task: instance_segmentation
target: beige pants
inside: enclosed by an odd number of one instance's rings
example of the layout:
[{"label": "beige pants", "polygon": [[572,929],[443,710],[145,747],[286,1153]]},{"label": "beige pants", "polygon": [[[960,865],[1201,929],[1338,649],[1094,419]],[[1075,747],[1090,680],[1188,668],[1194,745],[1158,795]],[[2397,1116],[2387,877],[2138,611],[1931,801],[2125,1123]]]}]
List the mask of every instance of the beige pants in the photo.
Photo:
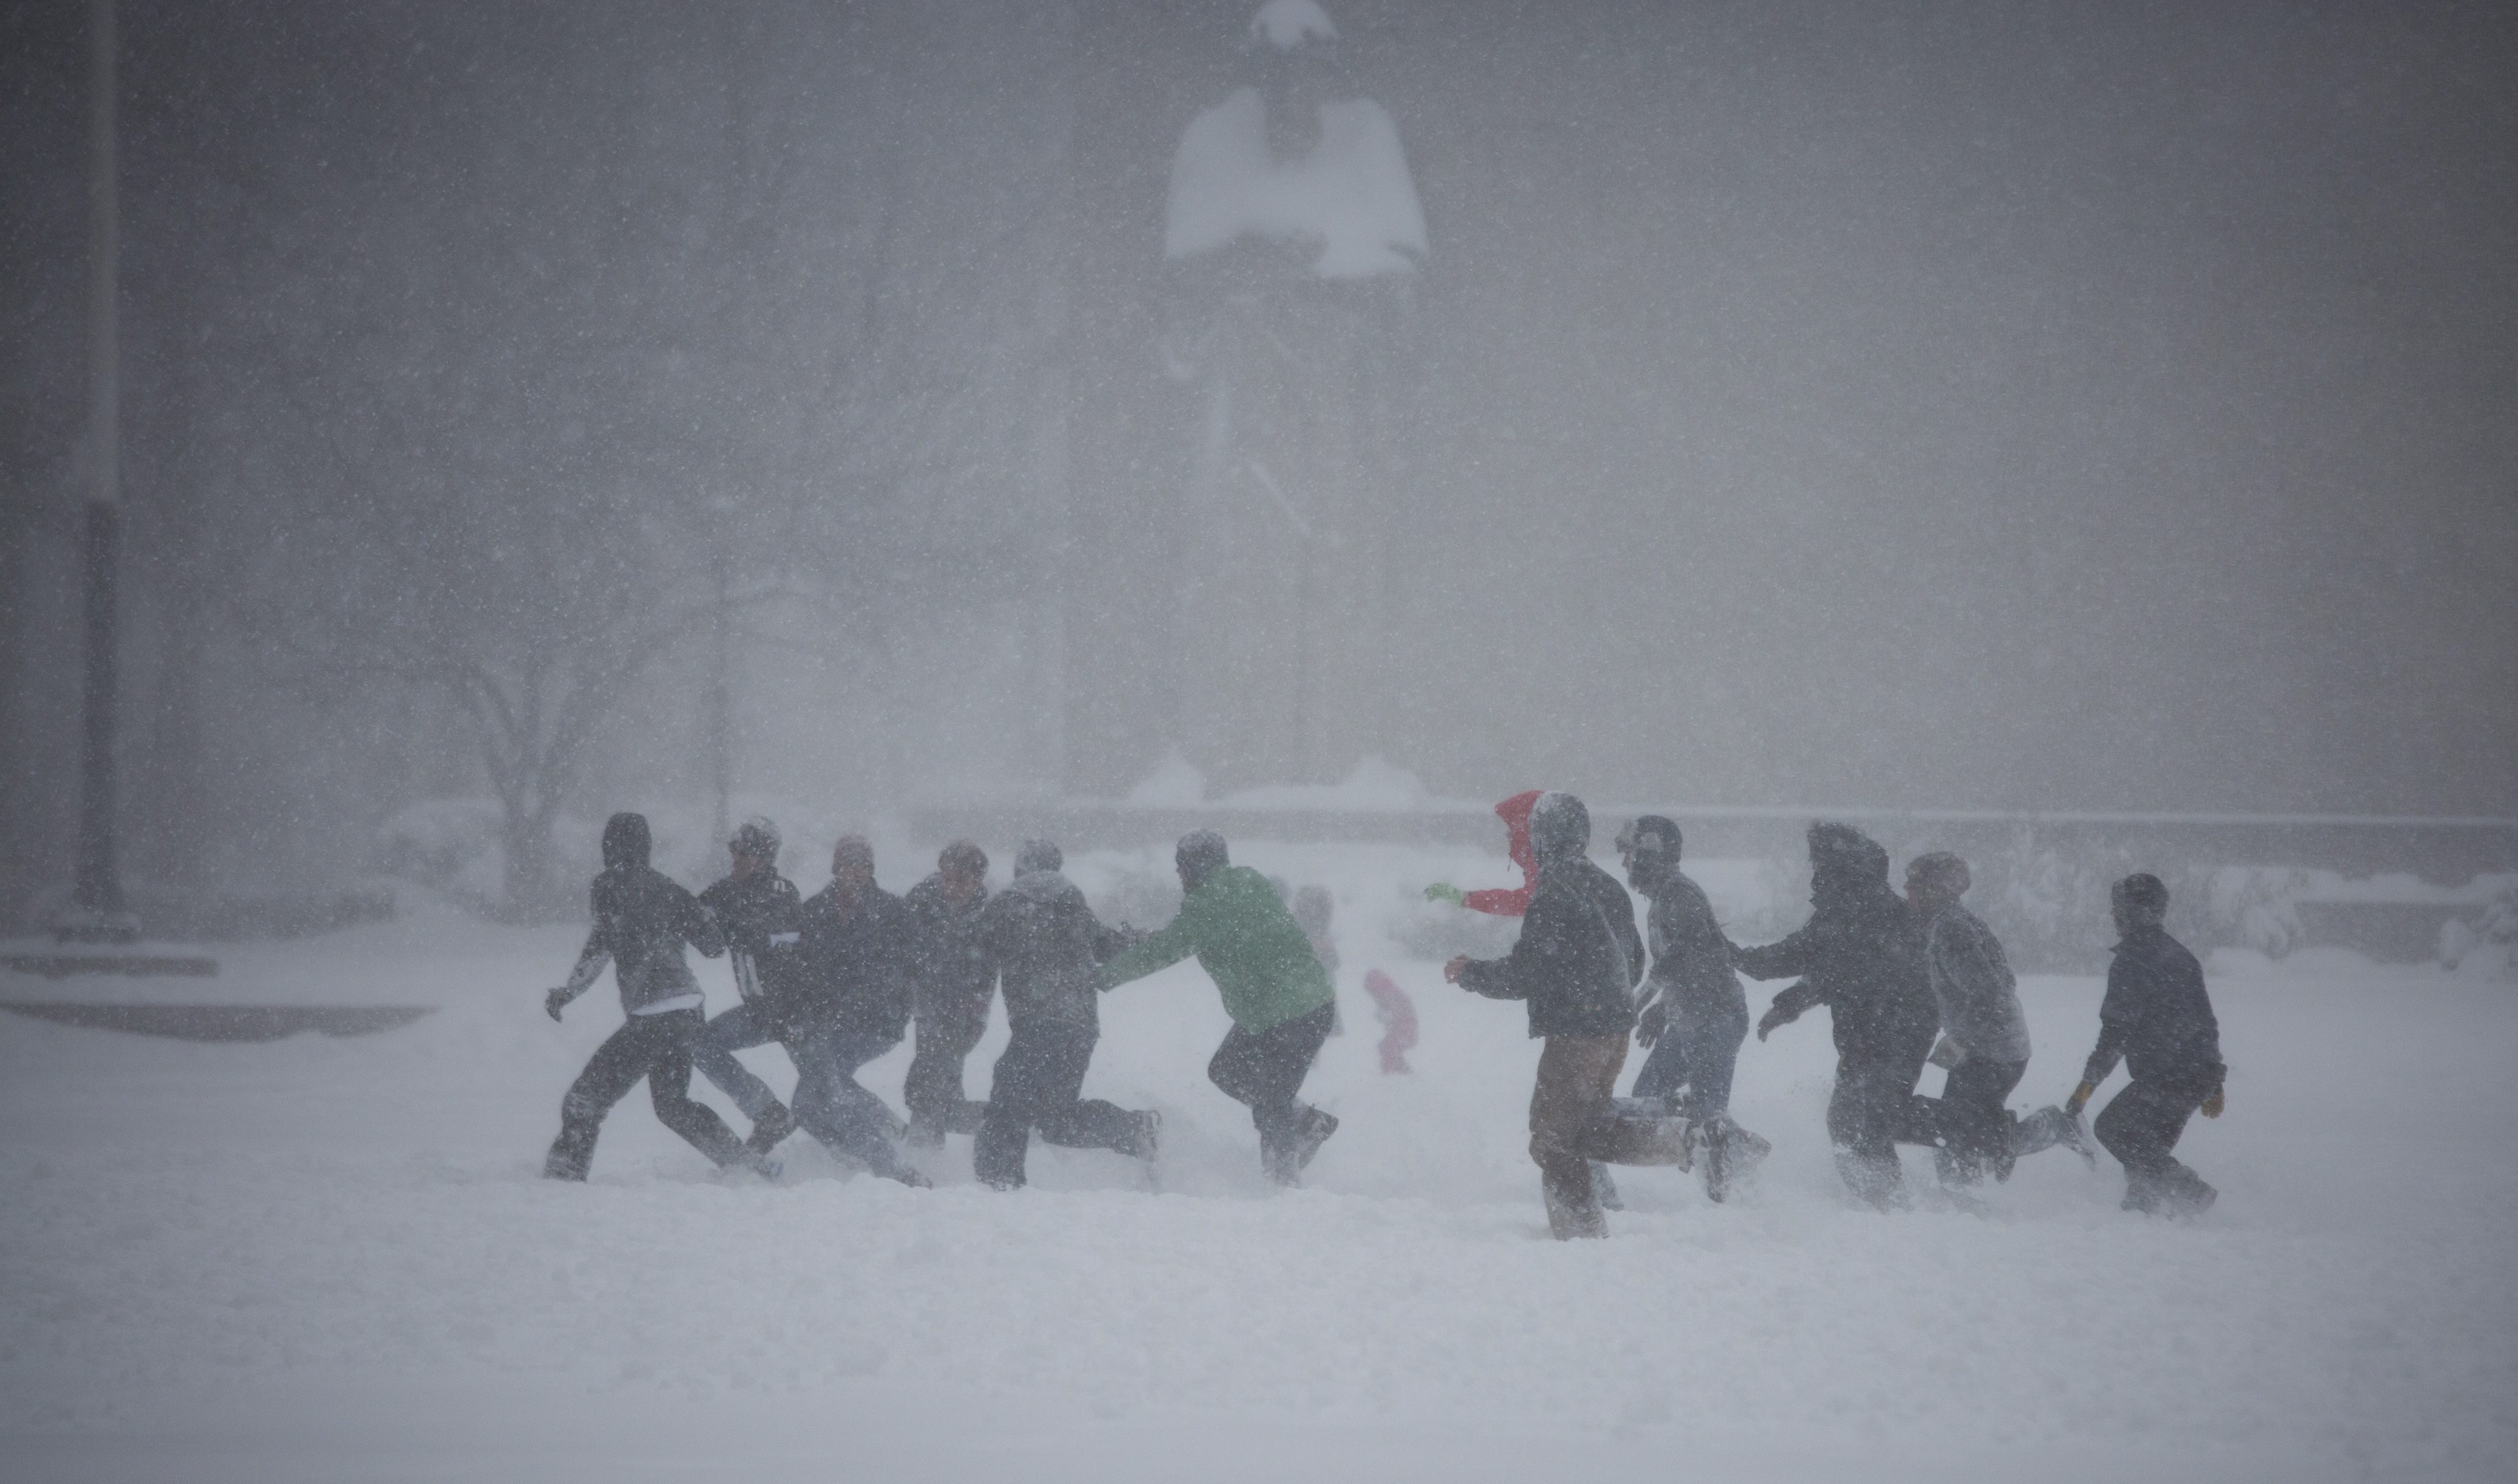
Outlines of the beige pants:
[{"label": "beige pants", "polygon": [[1540,1168],[1552,1235],[1560,1240],[1607,1235],[1589,1165],[1596,1132],[1609,1118],[1614,1088],[1627,1054],[1628,1038],[1618,1036],[1593,1038],[1550,1037],[1543,1043],[1530,1112],[1531,1156]]}]

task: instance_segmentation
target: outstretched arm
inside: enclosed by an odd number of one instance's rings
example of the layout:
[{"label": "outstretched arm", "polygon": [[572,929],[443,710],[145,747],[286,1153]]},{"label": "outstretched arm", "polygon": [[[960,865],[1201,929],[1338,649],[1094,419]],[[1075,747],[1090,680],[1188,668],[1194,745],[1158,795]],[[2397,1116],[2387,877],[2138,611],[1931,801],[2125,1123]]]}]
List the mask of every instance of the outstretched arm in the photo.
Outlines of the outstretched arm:
[{"label": "outstretched arm", "polygon": [[1170,924],[1112,956],[1103,964],[1096,979],[1099,988],[1107,990],[1160,971],[1195,953],[1199,943],[1190,902],[1185,900],[1182,908]]},{"label": "outstretched arm", "polygon": [[563,1008],[589,988],[610,961],[605,922],[599,915],[566,982],[547,991],[545,998],[546,1013],[555,1021],[560,1020]]}]

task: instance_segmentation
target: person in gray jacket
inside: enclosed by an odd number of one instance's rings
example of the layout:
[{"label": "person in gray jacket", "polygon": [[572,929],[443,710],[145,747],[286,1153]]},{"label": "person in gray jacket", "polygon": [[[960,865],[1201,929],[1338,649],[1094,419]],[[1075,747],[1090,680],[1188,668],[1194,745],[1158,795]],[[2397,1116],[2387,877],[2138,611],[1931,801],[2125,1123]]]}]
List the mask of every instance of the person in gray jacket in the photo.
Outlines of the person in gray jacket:
[{"label": "person in gray jacket", "polygon": [[1151,1163],[1157,1152],[1158,1115],[1080,1097],[1081,1085],[1099,1036],[1097,975],[1101,965],[1132,940],[1132,934],[1101,924],[1077,887],[1062,874],[1063,855],[1056,844],[1027,840],[1016,853],[1013,882],[980,908],[977,938],[986,963],[1001,982],[1012,1034],[994,1069],[991,1091],[975,1140],[974,1170],[980,1182],[1004,1191],[1023,1186],[1029,1134],[1036,1128],[1047,1142],[1061,1147],[1110,1150]]},{"label": "person in gray jacket", "polygon": [[1944,1185],[1979,1184],[1986,1172],[2007,1181],[2017,1157],[2067,1141],[2093,1159],[2072,1119],[2052,1108],[2017,1120],[2005,1104],[2023,1076],[2032,1050],[2028,1030],[2003,948],[1991,930],[1959,902],[1973,882],[1967,864],[1954,853],[1939,851],[1917,857],[1908,867],[1905,892],[1912,908],[1925,923],[1925,958],[1942,1030],[1930,1060],[1948,1070],[1940,1098],[1917,1101],[1930,1105],[1929,1125],[1939,1135],[1936,1167]]}]

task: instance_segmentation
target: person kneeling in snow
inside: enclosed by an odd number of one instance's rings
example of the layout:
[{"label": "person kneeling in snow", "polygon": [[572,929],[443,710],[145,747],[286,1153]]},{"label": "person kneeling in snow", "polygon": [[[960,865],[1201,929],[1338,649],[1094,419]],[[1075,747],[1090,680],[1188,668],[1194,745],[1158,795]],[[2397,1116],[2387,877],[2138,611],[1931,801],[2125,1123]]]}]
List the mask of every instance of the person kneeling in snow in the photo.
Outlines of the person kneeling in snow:
[{"label": "person kneeling in snow", "polygon": [[2016,1119],[2005,1103],[2023,1075],[2030,1056],[2030,1040],[2013,976],[1999,940],[1988,927],[1959,902],[1973,882],[1968,866],[1957,854],[1938,851],[1911,860],[1905,877],[1908,902],[1925,925],[1927,966],[1942,1031],[1930,1059],[1948,1072],[1938,1100],[1922,1100],[1940,1140],[1935,1165],[1944,1186],[1975,1185],[1990,1171],[1998,1181],[2007,1180],[2018,1157],[2065,1143],[2094,1162],[2075,1116],[2052,1107]]},{"label": "person kneeling in snow", "polygon": [[2156,876],[2140,872],[2113,884],[2110,904],[2121,940],[2115,945],[2101,1013],[2101,1035],[2064,1109],[2075,1117],[2122,1058],[2133,1080],[2095,1119],[2096,1138],[2127,1170],[2124,1209],[2163,1215],[2199,1215],[2213,1203],[2218,1192],[2171,1154],[2193,1113],[2215,1119],[2224,1112],[2226,1068],[2221,1058],[2217,1025],[2197,959],[2163,929],[2169,892]]},{"label": "person kneeling in snow", "polygon": [[714,1111],[688,1098],[694,1045],[704,1029],[702,994],[682,952],[685,942],[713,958],[725,949],[717,925],[687,890],[652,869],[650,826],[642,815],[624,811],[609,818],[600,843],[605,867],[592,884],[593,926],[567,983],[547,991],[545,1007],[553,1021],[612,964],[626,1016],[624,1025],[600,1046],[563,1099],[562,1127],[546,1157],[545,1177],[573,1181],[586,1180],[603,1117],[644,1077],[659,1120],[720,1166],[743,1165],[773,1176],[777,1166],[745,1148]]},{"label": "person kneeling in snow", "polygon": [[1049,1144],[1069,1148],[1107,1149],[1152,1163],[1157,1153],[1158,1115],[1081,1097],[1081,1085],[1099,1036],[1097,969],[1136,936],[1100,923],[1077,887],[1062,874],[1063,854],[1054,843],[1027,840],[1016,853],[1013,883],[982,907],[977,939],[991,977],[1001,977],[1012,1036],[997,1065],[975,1143],[975,1172],[982,1182],[1001,1191],[1024,1185],[1027,1139],[1035,1127]]},{"label": "person kneeling in snow", "polygon": [[1531,1036],[1543,1040],[1530,1113],[1531,1156],[1540,1168],[1551,1233],[1560,1240],[1607,1235],[1590,1162],[1689,1165],[1686,1120],[1622,1114],[1613,1095],[1636,1017],[1631,996],[1643,976],[1644,950],[1627,891],[1585,857],[1591,827],[1586,807],[1573,795],[1549,791],[1539,799],[1529,818],[1538,879],[1515,944],[1507,957],[1490,961],[1457,956],[1445,965],[1446,980],[1488,997],[1526,1001]]},{"label": "person kneeling in snow", "polygon": [[1260,1140],[1263,1171],[1280,1184],[1291,1184],[1339,1123],[1333,1115],[1298,1101],[1297,1094],[1332,1026],[1335,1001],[1331,982],[1300,927],[1266,877],[1250,867],[1231,865],[1225,838],[1202,828],[1181,838],[1175,863],[1186,896],[1172,923],[1104,964],[1097,982],[1105,990],[1140,979],[1194,955],[1215,982],[1234,1026],[1208,1065],[1208,1077],[1230,1097],[1249,1107]]}]

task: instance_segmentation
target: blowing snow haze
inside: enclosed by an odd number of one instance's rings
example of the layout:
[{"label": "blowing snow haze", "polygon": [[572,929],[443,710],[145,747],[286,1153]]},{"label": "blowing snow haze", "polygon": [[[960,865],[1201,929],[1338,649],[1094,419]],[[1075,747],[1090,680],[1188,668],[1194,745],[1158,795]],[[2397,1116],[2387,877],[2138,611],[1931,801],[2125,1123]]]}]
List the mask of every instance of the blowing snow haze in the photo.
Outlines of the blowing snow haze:
[{"label": "blowing snow haze", "polygon": [[[1124,795],[1175,752],[1218,790],[1336,781],[1378,755],[1444,795],[1494,798],[1540,782],[1606,799],[1715,804],[2485,814],[2518,811],[2518,19],[2493,6],[1528,5],[1405,0],[1252,4],[253,5],[126,1],[120,42],[127,852],[140,876],[288,885],[365,867],[380,821],[424,800],[499,798],[526,822],[731,788],[862,814],[904,799]],[[1,919],[66,878],[76,799],[78,505],[84,492],[85,7],[52,0],[0,14],[3,608]]]}]

